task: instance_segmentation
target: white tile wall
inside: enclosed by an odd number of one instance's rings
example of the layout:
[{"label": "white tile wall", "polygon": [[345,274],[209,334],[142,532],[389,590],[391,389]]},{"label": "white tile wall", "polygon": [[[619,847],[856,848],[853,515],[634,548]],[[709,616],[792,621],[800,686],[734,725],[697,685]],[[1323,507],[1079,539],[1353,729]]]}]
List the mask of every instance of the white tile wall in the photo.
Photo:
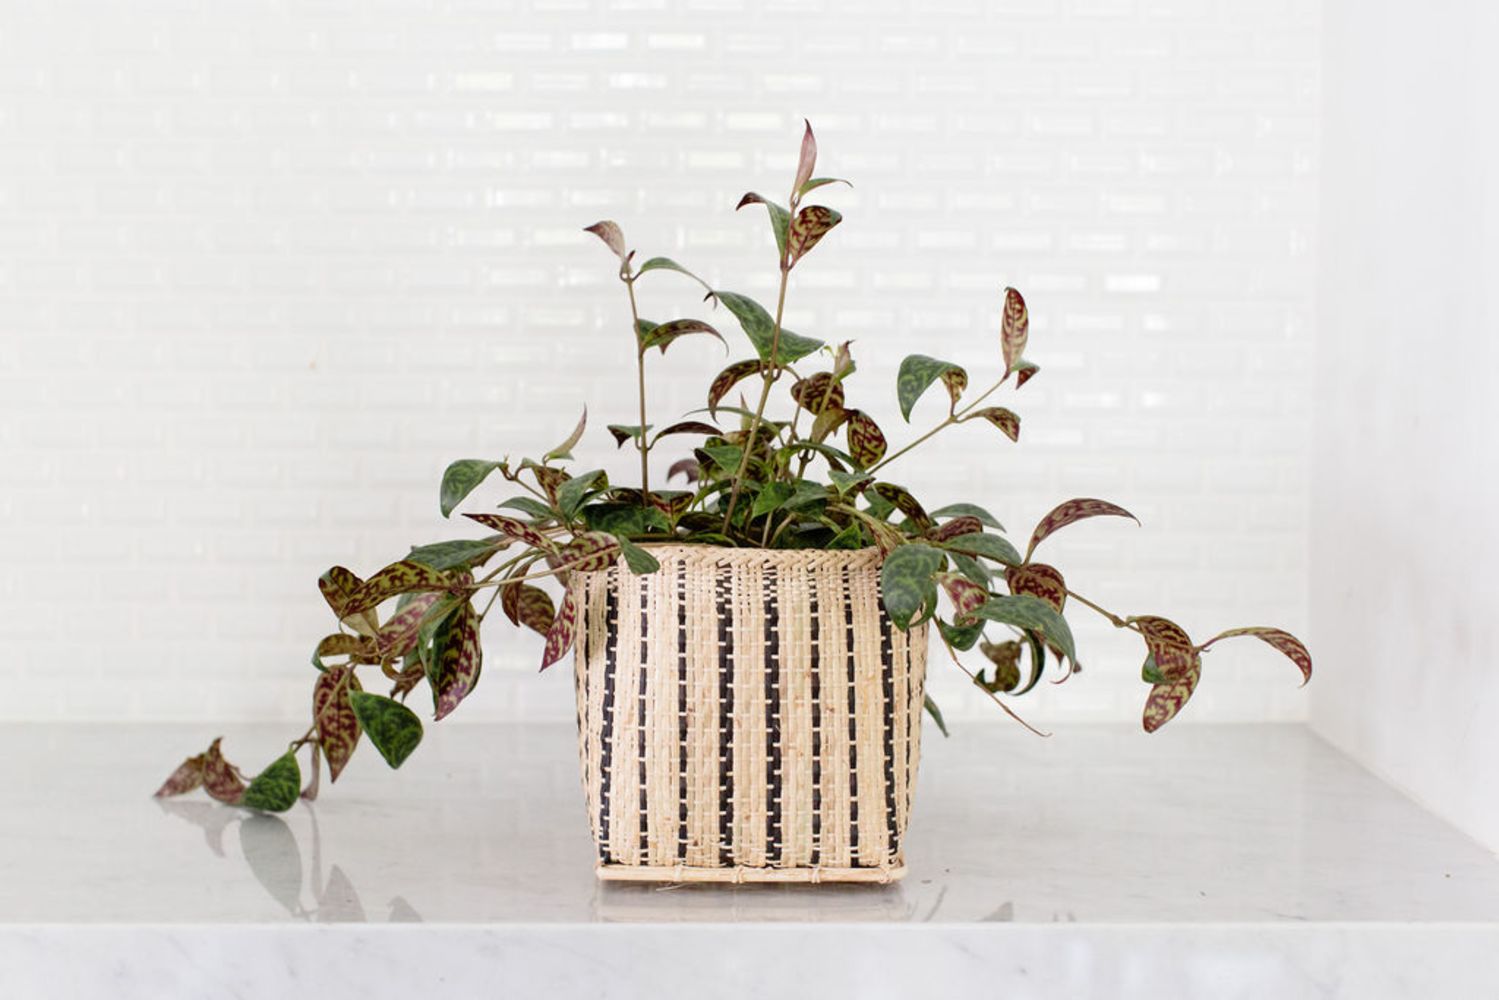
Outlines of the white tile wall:
[{"label": "white tile wall", "polygon": [[[311,644],[332,624],[313,582],[335,560],[367,573],[414,542],[463,534],[436,514],[436,479],[451,457],[516,455],[563,437],[583,403],[599,418],[579,457],[629,474],[601,427],[631,407],[623,298],[606,255],[579,227],[612,216],[644,252],[673,254],[724,286],[769,295],[773,278],[763,216],[731,211],[742,191],[786,186],[803,115],[818,127],[825,167],[858,185],[831,196],[848,218],[797,274],[787,324],[828,339],[856,338],[860,400],[901,439],[892,378],[901,355],[917,349],[992,371],[1001,286],[1027,291],[1039,377],[1014,401],[1025,421],[1022,447],[970,428],[891,469],[936,500],[984,499],[1022,536],[1051,503],[1077,494],[1113,497],[1147,524],[1090,522],[1046,544],[1077,590],[1126,611],[1169,613],[1197,632],[1249,622],[1305,625],[1311,269],[1316,173],[1318,4],[1282,0],[972,0],[752,4],[744,0],[473,0],[227,3],[142,1],[7,5],[0,15],[0,456],[0,718],[291,718],[305,713]],[[1092,670],[1021,707],[1039,722],[1136,717],[1144,695],[1134,643],[1092,623],[1079,630]],[[1302,718],[1306,704],[1290,669],[1267,650],[1220,651],[1184,720]],[[504,628],[490,632],[486,681],[463,715],[570,714],[567,678],[530,676],[539,643]],[[655,399],[670,411],[694,406],[723,355],[707,344],[683,344],[653,369]],[[934,688],[952,717],[1002,721],[953,671],[936,664]],[[657,318],[693,311],[691,287],[663,278],[642,308]]]}]

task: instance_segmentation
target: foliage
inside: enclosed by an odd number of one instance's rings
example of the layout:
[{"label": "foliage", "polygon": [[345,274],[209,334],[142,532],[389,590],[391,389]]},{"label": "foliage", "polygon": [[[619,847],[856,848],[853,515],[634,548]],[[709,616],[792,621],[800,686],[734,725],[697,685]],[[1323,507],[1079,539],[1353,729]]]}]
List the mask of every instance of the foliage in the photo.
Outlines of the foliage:
[{"label": "foliage", "polygon": [[[574,643],[578,610],[568,589],[559,601],[534,582],[623,564],[630,573],[655,572],[651,543],[821,549],[876,547],[882,552],[881,599],[895,626],[904,629],[931,619],[957,664],[1012,717],[1002,695],[1021,695],[1035,686],[1053,661],[1067,677],[1078,667],[1066,610],[1080,605],[1139,635],[1146,646],[1144,727],[1151,732],[1176,715],[1197,688],[1204,650],[1225,637],[1254,636],[1286,655],[1308,679],[1312,664],[1304,645],[1283,630],[1259,627],[1232,629],[1196,645],[1179,625],[1159,616],[1119,617],[1072,592],[1060,569],[1032,560],[1038,545],[1061,528],[1094,516],[1134,517],[1113,502],[1087,498],[1064,501],[1039,521],[1022,555],[993,514],[973,502],[929,508],[910,487],[888,479],[890,465],[941,432],[971,423],[972,449],[1004,448],[1020,439],[1021,417],[1008,407],[986,403],[1003,388],[1018,392],[1040,369],[1022,355],[1029,345],[1029,314],[1021,292],[1006,286],[995,310],[996,341],[970,364],[983,389],[970,387],[970,367],[913,352],[901,362],[893,396],[906,422],[938,382],[947,412],[936,424],[895,451],[867,407],[855,406],[849,380],[856,370],[850,343],[834,345],[787,330],[782,322],[790,278],[843,222],[840,212],[805,199],[844,180],[814,176],[818,144],[807,126],[786,202],[751,192],[737,206],[764,206],[776,250],[777,294],[771,308],[740,292],[716,289],[672,258],[652,257],[639,264],[622,227],[607,219],[586,228],[612,253],[630,310],[620,349],[635,359],[637,405],[633,423],[607,425],[614,446],[638,452],[639,483],[615,484],[601,469],[578,471],[572,463],[589,425],[586,411],[563,441],[533,457],[461,458],[441,476],[438,507],[445,519],[486,489],[481,509],[464,514],[488,533],[420,545],[365,580],[340,565],[327,570],[318,586],[341,628],[315,644],[310,728],[250,782],[220,754],[219,741],[179,766],[156,794],[176,796],[200,787],[219,800],[265,810],[289,809],[301,780],[295,752],[310,746],[313,779],[303,796],[316,794],[320,758],[335,782],[365,737],[391,768],[399,767],[422,739],[422,723],[405,699],[425,680],[437,720],[453,712],[480,682],[480,629],[496,603],[511,622],[545,637],[542,670],[563,658]],[[747,342],[707,383],[703,407],[660,429],[648,420],[647,356],[708,339],[728,344],[719,327],[699,317],[644,319],[638,309],[637,288],[648,275],[694,280]],[[676,453],[663,481],[652,483],[652,457],[664,445]],[[367,691],[355,672],[390,683],[388,696]],[[957,658],[976,647],[988,662],[975,673]],[[725,402],[734,390],[751,392],[753,407]],[[925,705],[945,733],[941,712],[929,697]]]}]

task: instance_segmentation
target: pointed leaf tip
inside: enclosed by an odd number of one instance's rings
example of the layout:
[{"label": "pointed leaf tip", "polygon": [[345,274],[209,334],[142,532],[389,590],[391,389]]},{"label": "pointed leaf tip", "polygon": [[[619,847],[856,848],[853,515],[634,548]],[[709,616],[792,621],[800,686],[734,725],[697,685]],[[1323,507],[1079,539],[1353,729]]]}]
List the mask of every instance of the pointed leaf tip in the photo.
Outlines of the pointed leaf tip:
[{"label": "pointed leaf tip", "polygon": [[799,191],[811,179],[817,156],[817,146],[815,136],[809,120],[804,119],[805,129],[801,144],[798,165],[792,190]]},{"label": "pointed leaf tip", "polygon": [[588,227],[583,230],[594,234],[609,247],[623,263],[628,257],[624,237],[621,229],[618,224],[610,220],[602,220]]}]

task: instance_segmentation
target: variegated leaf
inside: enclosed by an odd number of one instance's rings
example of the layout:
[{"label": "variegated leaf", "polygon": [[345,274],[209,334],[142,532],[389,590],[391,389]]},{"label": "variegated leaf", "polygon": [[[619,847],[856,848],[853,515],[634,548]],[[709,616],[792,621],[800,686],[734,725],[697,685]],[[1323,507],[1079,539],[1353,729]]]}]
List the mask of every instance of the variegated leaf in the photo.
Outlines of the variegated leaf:
[{"label": "variegated leaf", "polygon": [[544,653],[540,669],[543,671],[566,655],[573,645],[577,621],[577,615],[572,588],[566,591],[563,601],[547,634]]},{"label": "variegated leaf", "polygon": [[969,619],[973,612],[990,598],[987,589],[956,573],[939,573],[936,578],[954,606],[954,622],[960,625]]},{"label": "variegated leaf", "polygon": [[981,617],[1019,628],[1038,631],[1069,660],[1076,662],[1074,639],[1066,620],[1048,603],[1031,595],[1007,595],[993,597],[975,612]]},{"label": "variegated leaf", "polygon": [[988,558],[1007,566],[1019,565],[1021,561],[1019,554],[1007,540],[997,535],[981,533],[972,533],[958,536],[943,542],[943,547],[959,552]]},{"label": "variegated leaf", "polygon": [[1021,654],[1021,647],[1018,641],[1008,640],[997,643],[982,640],[979,646],[980,652],[991,662],[993,669],[992,680],[985,682],[980,678],[980,686],[995,692],[1013,692],[1021,683],[1021,674],[1019,665]]},{"label": "variegated leaf", "polygon": [[790,389],[791,397],[802,407],[815,415],[822,414],[826,408],[842,409],[845,399],[845,391],[841,383],[834,380],[830,373],[822,372],[793,383]]},{"label": "variegated leaf", "polygon": [[349,701],[364,732],[391,768],[399,768],[421,741],[423,733],[420,719],[409,708],[394,700],[366,692],[349,692]]},{"label": "variegated leaf", "polygon": [[391,597],[407,592],[448,589],[455,581],[449,574],[409,560],[401,560],[382,569],[366,581],[349,600],[349,611],[356,612],[373,609]]},{"label": "variegated leaf", "polygon": [[251,781],[242,796],[239,804],[248,808],[268,812],[284,812],[298,801],[301,787],[301,774],[295,754],[291,749],[269,765]]},{"label": "variegated leaf", "polygon": [[668,481],[680,474],[688,483],[697,482],[701,474],[700,464],[696,459],[689,458],[676,461],[669,467],[667,477]]},{"label": "variegated leaf", "polygon": [[908,422],[912,409],[917,401],[930,385],[940,377],[944,383],[954,404],[967,381],[967,374],[960,366],[924,355],[914,354],[903,359],[897,377],[897,391],[899,404],[903,416]]},{"label": "variegated leaf", "polygon": [[847,440],[850,454],[859,465],[866,469],[878,464],[886,454],[888,446],[884,435],[875,421],[862,411],[856,409],[847,411]]},{"label": "variegated leaf", "polygon": [[1194,650],[1186,667],[1166,681],[1153,685],[1144,708],[1142,720],[1146,733],[1154,732],[1174,717],[1191,697],[1200,678],[1200,656]]},{"label": "variegated leaf", "polygon": [[870,488],[875,494],[892,505],[908,517],[919,528],[924,531],[932,525],[931,519],[922,506],[908,490],[896,484],[887,482],[877,482]]},{"label": "variegated leaf", "polygon": [[562,485],[571,478],[567,472],[559,468],[532,464],[528,466],[537,482],[551,503],[555,504],[558,492]]},{"label": "variegated leaf", "polygon": [[321,670],[324,669],[323,658],[329,656],[349,656],[349,663],[375,663],[381,658],[378,649],[378,636],[374,638],[344,633],[335,633],[324,637],[316,646],[311,662]]},{"label": "variegated leaf", "polygon": [[1205,650],[1221,639],[1239,636],[1252,636],[1260,639],[1289,658],[1303,674],[1303,685],[1310,680],[1312,673],[1312,662],[1309,652],[1301,641],[1290,633],[1277,628],[1267,627],[1244,627],[1233,629],[1220,633],[1197,648]]},{"label": "variegated leaf", "polygon": [[204,755],[203,778],[203,785],[208,794],[216,800],[237,805],[243,794],[245,785],[233,768],[223,756],[220,749],[221,738],[214,740]]},{"label": "variegated leaf", "polygon": [[403,656],[414,648],[422,619],[441,595],[435,591],[416,595],[387,621],[376,638],[376,649],[378,658],[384,660]]},{"label": "variegated leaf", "polygon": [[1027,551],[1027,559],[1041,541],[1057,530],[1082,519],[1103,515],[1127,517],[1139,523],[1137,518],[1122,507],[1107,501],[1088,498],[1078,498],[1060,504],[1041,519],[1032,535]]},{"label": "variegated leaf", "polygon": [[842,215],[829,207],[818,205],[810,205],[801,209],[790,223],[788,233],[789,264],[793,265],[809,252],[831,229],[841,222]]},{"label": "variegated leaf", "polygon": [[849,411],[830,405],[818,414],[813,422],[810,438],[813,443],[822,443],[847,421],[849,415]]},{"label": "variegated leaf", "polygon": [[1039,366],[1029,361],[1022,359],[1012,366],[1012,370],[1015,372],[1017,381],[1016,384],[1017,389],[1021,387],[1035,375],[1039,370]]},{"label": "variegated leaf", "polygon": [[445,470],[440,484],[440,510],[443,517],[448,517],[455,508],[476,488],[481,484],[490,473],[499,468],[501,463],[475,459],[464,459],[452,462]]},{"label": "variegated leaf", "polygon": [[609,220],[603,220],[583,229],[584,231],[592,233],[604,242],[618,257],[623,262],[627,259],[628,255],[624,236],[618,224]]},{"label": "variegated leaf", "polygon": [[727,343],[722,336],[715,328],[703,321],[694,319],[679,319],[656,326],[640,337],[640,349],[644,351],[657,346],[663,354],[670,343],[683,336],[694,334],[710,335],[720,340],[727,351]]},{"label": "variegated leaf", "polygon": [[760,372],[763,363],[758,360],[745,360],[730,365],[717,375],[710,386],[707,398],[707,408],[715,413],[721,400],[737,383],[750,376]]},{"label": "variegated leaf", "polygon": [[637,270],[637,276],[656,270],[670,270],[687,276],[701,285],[712,295],[712,288],[694,273],[677,262],[669,258],[661,257],[655,257],[647,260],[640,265]]},{"label": "variegated leaf", "polygon": [[1020,417],[1005,407],[986,407],[971,414],[967,419],[981,418],[986,420],[1001,431],[1013,441],[1018,442],[1020,430]]},{"label": "variegated leaf", "polygon": [[318,746],[329,764],[330,779],[335,782],[357,746],[361,733],[361,727],[349,701],[350,692],[363,690],[353,669],[336,667],[320,674],[314,686],[312,708]]},{"label": "variegated leaf", "polygon": [[1029,594],[1045,601],[1059,612],[1063,611],[1067,595],[1067,589],[1062,574],[1052,566],[1036,563],[1027,563],[1020,566],[1008,567],[1005,576],[1011,594]]},{"label": "variegated leaf", "polygon": [[686,512],[691,505],[694,495],[691,491],[664,490],[651,492],[648,499],[651,506],[665,515],[669,518],[675,518]]},{"label": "variegated leaf", "polygon": [[986,509],[975,504],[959,502],[947,505],[931,512],[932,517],[936,519],[951,518],[963,516],[971,516],[976,518],[985,525],[1002,532],[1005,527]]},{"label": "variegated leaf", "polygon": [[880,551],[882,555],[887,557],[900,548],[904,547],[907,541],[906,537],[892,525],[886,522],[878,520],[871,520],[861,522],[866,530],[870,532],[875,545]]},{"label": "variegated leaf", "polygon": [[509,537],[514,538],[533,548],[543,551],[551,551],[555,547],[549,538],[529,525],[521,521],[500,515],[480,514],[469,513],[464,516]]},{"label": "variegated leaf", "polygon": [[614,565],[619,555],[620,549],[618,542],[613,536],[600,532],[583,532],[576,536],[573,541],[562,547],[558,554],[555,567],[560,571],[590,572],[605,570]]},{"label": "variegated leaf", "polygon": [[350,606],[355,596],[363,586],[363,581],[349,570],[341,566],[334,566],[319,578],[318,586],[327,603],[341,621],[362,635],[373,636],[378,632],[378,618],[373,610],[351,611]]},{"label": "variegated leaf", "polygon": [[155,797],[163,798],[185,794],[203,786],[206,754],[199,754],[188,758],[179,765],[154,794]]},{"label": "variegated leaf", "polygon": [[1133,616],[1128,621],[1137,626],[1161,675],[1169,680],[1175,680],[1193,670],[1200,660],[1192,641],[1183,628],[1171,620],[1160,616]]},{"label": "variegated leaf", "polygon": [[892,622],[902,630],[908,629],[918,614],[926,615],[934,611],[936,592],[933,578],[945,567],[946,557],[940,550],[921,544],[902,544],[887,554],[882,562],[880,582],[882,603]]},{"label": "variegated leaf", "polygon": [[572,459],[571,449],[580,441],[587,425],[587,410],[586,405],[579,420],[570,434],[563,442],[546,453],[543,457],[544,462],[555,460],[568,460]]},{"label": "variegated leaf", "polygon": [[[782,326],[777,337],[775,322],[762,305],[747,296],[729,291],[716,291],[717,298],[736,318],[762,360],[775,364],[791,364],[823,347],[823,341],[796,334]],[[775,358],[771,357],[773,345],[775,349]]]},{"label": "variegated leaf", "polygon": [[420,658],[414,650],[404,659],[402,669],[393,677],[394,683],[391,694],[391,698],[398,697],[404,698],[425,676],[425,668]]},{"label": "variegated leaf", "polygon": [[1020,360],[1028,338],[1028,314],[1025,301],[1017,289],[1006,287],[1001,334],[1003,356],[1007,370],[1011,369]]},{"label": "variegated leaf", "polygon": [[639,439],[643,431],[647,432],[651,429],[649,424],[643,428],[638,425],[627,425],[609,424],[606,428],[616,441],[618,447],[622,447],[628,441]]},{"label": "variegated leaf", "polygon": [[817,146],[814,134],[809,120],[804,120],[805,129],[800,148],[798,163],[792,190],[800,193],[806,185],[810,182],[816,161],[817,153]]},{"label": "variegated leaf", "polygon": [[745,194],[736,206],[736,211],[750,204],[762,204],[767,208],[780,259],[785,260],[790,219],[789,211],[784,207],[767,199],[755,192],[750,192]]},{"label": "variegated leaf", "polygon": [[927,532],[927,537],[936,542],[940,543],[969,534],[982,533],[984,525],[977,517],[965,515],[953,519]]},{"label": "variegated leaf", "polygon": [[471,602],[466,601],[456,612],[448,616],[434,636],[433,654],[427,665],[427,678],[433,693],[436,720],[440,720],[453,711],[478,683],[482,664],[482,652],[479,635],[479,617]]},{"label": "variegated leaf", "polygon": [[529,584],[516,582],[500,587],[500,601],[503,612],[512,623],[525,626],[543,636],[547,635],[556,616],[551,596],[545,591]]},{"label": "variegated leaf", "polygon": [[456,570],[469,570],[484,563],[494,554],[506,548],[511,544],[511,540],[495,536],[483,539],[459,539],[413,547],[406,558],[412,561],[439,571]]}]

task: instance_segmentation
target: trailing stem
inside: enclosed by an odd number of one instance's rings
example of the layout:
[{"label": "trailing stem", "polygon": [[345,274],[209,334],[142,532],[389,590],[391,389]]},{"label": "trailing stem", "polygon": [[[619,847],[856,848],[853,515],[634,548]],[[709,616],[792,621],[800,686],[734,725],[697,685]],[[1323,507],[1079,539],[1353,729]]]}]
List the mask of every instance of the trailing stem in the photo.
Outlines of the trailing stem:
[{"label": "trailing stem", "polygon": [[639,431],[636,442],[640,454],[641,470],[641,498],[643,506],[649,506],[649,472],[648,465],[649,445],[646,430],[646,415],[645,348],[640,344],[639,317],[633,286],[633,277],[629,275],[626,265],[621,270],[621,278],[626,286],[630,303],[634,339],[637,345],[637,370]]}]

